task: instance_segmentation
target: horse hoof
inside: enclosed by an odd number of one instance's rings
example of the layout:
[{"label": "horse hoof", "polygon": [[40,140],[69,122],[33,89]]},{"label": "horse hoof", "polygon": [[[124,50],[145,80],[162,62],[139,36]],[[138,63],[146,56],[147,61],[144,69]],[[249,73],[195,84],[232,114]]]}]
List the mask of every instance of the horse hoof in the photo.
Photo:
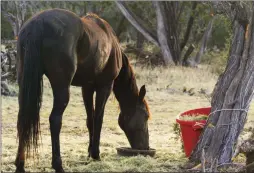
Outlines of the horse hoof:
[{"label": "horse hoof", "polygon": [[25,169],[23,168],[19,169],[17,169],[16,168],[15,173],[25,173]]},{"label": "horse hoof", "polygon": [[13,163],[17,166],[16,167],[15,173],[25,173],[24,164],[25,164],[23,160],[16,159],[15,163]]},{"label": "horse hoof", "polygon": [[61,169],[57,169],[56,168],[55,173],[62,173],[66,172],[62,169],[64,168],[59,168]]},{"label": "horse hoof", "polygon": [[92,154],[89,154],[92,159],[96,161],[100,161],[101,160],[99,154],[95,154],[91,153]]},{"label": "horse hoof", "polygon": [[101,161],[100,156],[92,156],[92,159],[95,161]]},{"label": "horse hoof", "polygon": [[100,151],[97,149],[91,149],[89,153],[92,159],[95,160],[100,161],[101,160],[100,157]]},{"label": "horse hoof", "polygon": [[99,158],[93,158],[94,161],[97,162],[101,161],[101,159]]}]

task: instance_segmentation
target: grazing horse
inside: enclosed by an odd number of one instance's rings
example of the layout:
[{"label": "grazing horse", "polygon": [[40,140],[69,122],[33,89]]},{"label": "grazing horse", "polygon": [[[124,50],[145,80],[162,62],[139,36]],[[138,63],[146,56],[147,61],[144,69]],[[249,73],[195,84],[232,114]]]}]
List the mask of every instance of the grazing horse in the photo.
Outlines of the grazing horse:
[{"label": "grazing horse", "polygon": [[[49,118],[52,148],[52,166],[56,172],[63,172],[60,150],[60,142],[59,138],[62,122],[62,115],[69,101],[70,91],[70,85],[81,87],[83,99],[87,115],[87,127],[89,131],[89,140],[88,155],[94,159],[100,160],[100,156],[99,145],[105,105],[112,90],[120,106],[120,114],[118,120],[119,125],[127,137],[132,148],[137,149],[149,149],[149,141],[148,126],[149,110],[145,98],[146,90],[144,85],[139,91],[137,86],[133,71],[126,56],[122,51],[114,32],[110,25],[105,21],[94,14],[89,14],[81,18],[69,11],[60,9],[52,9],[41,12],[30,19],[23,25],[18,37],[17,50],[17,58],[18,64],[17,69],[19,89],[19,108],[17,126],[19,144],[15,163],[16,167],[16,172],[24,172],[25,159],[29,154],[30,149],[33,147],[33,152],[37,152],[39,130],[39,113],[42,101],[43,77],[44,73],[49,80],[53,91],[53,108]],[[93,95],[96,91],[96,96],[95,107],[94,109]]]}]

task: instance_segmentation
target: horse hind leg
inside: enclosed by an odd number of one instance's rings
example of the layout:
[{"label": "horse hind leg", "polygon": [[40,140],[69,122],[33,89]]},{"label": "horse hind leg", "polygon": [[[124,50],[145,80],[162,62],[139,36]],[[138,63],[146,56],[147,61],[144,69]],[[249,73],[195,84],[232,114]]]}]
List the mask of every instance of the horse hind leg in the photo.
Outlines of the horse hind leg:
[{"label": "horse hind leg", "polygon": [[87,117],[86,123],[89,133],[89,140],[88,153],[88,157],[90,157],[91,148],[92,148],[93,131],[93,126],[94,110],[94,106],[93,99],[94,89],[92,85],[88,86],[83,86],[82,89],[82,93],[84,104],[86,109]]},{"label": "horse hind leg", "polygon": [[62,125],[62,118],[64,111],[68,104],[69,100],[69,87],[65,87],[67,88],[55,89],[53,89],[54,100],[53,107],[52,111],[49,118],[50,126],[51,137],[52,149],[52,166],[56,171],[57,172],[64,172],[62,166],[62,161],[60,151],[60,133]]},{"label": "horse hind leg", "polygon": [[24,146],[20,143],[19,142],[18,150],[15,162],[16,168],[16,169],[15,173],[25,173],[24,165],[25,163],[25,155]]},{"label": "horse hind leg", "polygon": [[[53,101],[53,108],[49,118],[50,128],[51,137],[52,149],[52,168],[57,172],[64,172],[62,165],[62,162],[60,150],[60,133],[62,125],[62,117],[65,110],[69,102],[70,92],[69,93],[70,87],[70,85],[75,72],[75,66],[69,65],[64,68],[60,67],[59,66],[57,62],[53,63],[51,63],[47,69],[47,76],[50,82],[52,87],[54,100]],[[71,60],[70,56],[67,60]]]},{"label": "horse hind leg", "polygon": [[[17,153],[15,161],[15,164],[16,168],[15,173],[24,173],[25,171],[24,167],[25,163],[25,148],[22,138],[19,138],[18,150]],[[22,74],[19,74],[18,77],[18,82],[19,88],[23,87],[21,85]],[[21,92],[19,92],[18,98],[19,102],[19,105],[21,105]],[[21,112],[21,108],[19,108],[19,115]],[[17,130],[19,130],[18,127]]]}]

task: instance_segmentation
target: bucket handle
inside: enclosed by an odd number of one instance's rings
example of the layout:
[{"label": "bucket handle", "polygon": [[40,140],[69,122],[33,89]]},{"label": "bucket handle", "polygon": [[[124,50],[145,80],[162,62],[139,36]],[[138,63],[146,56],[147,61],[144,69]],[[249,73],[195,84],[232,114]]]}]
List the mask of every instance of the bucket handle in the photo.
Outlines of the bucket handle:
[{"label": "bucket handle", "polygon": [[206,123],[196,122],[195,123],[192,127],[194,130],[198,130],[203,129]]},{"label": "bucket handle", "polygon": [[[194,130],[198,130],[203,129],[206,123],[196,122],[195,123],[192,127]],[[178,114],[177,117],[177,119],[180,119],[180,114]]]}]

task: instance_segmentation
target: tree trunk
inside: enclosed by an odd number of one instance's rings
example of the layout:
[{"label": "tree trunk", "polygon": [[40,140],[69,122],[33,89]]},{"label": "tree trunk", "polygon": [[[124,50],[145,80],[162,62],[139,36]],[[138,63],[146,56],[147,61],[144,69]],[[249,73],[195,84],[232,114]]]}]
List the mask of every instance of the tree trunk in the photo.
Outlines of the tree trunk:
[{"label": "tree trunk", "polygon": [[[254,16],[254,3],[252,3],[252,11],[249,25],[238,20],[234,21],[234,35],[233,40],[229,54],[229,60],[225,71],[219,78],[215,88],[212,100],[212,109],[208,121],[197,145],[191,155],[190,159],[193,161],[199,161],[201,157],[202,149],[205,153],[206,165],[212,168],[208,171],[215,171],[218,164],[230,163],[235,149],[234,147],[236,143],[237,139],[245,124],[248,110],[254,94]],[[239,12],[236,12],[236,20],[238,18]],[[241,8],[241,10],[246,10],[246,8]],[[248,26],[249,32],[246,32]]]},{"label": "tree trunk", "polygon": [[185,46],[188,41],[191,31],[192,27],[194,23],[195,16],[194,12],[197,6],[197,2],[195,0],[192,5],[192,9],[190,17],[188,22],[186,31],[184,37],[183,41],[180,46],[180,50],[182,53],[182,49],[183,50]]},{"label": "tree trunk", "polygon": [[181,61],[181,53],[180,48],[179,31],[181,28],[180,29],[178,24],[177,26],[178,21],[177,20],[178,17],[177,14],[179,3],[180,2],[173,2],[163,1],[158,3],[162,4],[161,5],[162,13],[164,17],[164,21],[167,35],[164,36],[166,36],[170,51],[172,55],[173,60],[176,65],[182,64]]},{"label": "tree trunk", "polygon": [[153,43],[157,46],[159,46],[159,45],[156,34],[154,34],[155,32],[150,30],[149,28],[145,26],[143,22],[135,15],[131,12],[125,4],[125,3],[120,1],[116,1],[116,4],[122,13],[126,18],[138,31],[142,33],[147,40],[152,42]]},{"label": "tree trunk", "polygon": [[183,63],[182,61],[183,64],[181,65],[189,67],[194,67],[196,65],[195,62],[194,62],[191,60],[189,60],[191,54],[195,48],[195,47],[192,43],[187,50],[183,58]]},{"label": "tree trunk", "polygon": [[201,59],[201,58],[206,50],[207,45],[209,38],[211,34],[213,23],[215,17],[213,17],[209,23],[205,32],[202,38],[202,39],[201,43],[200,48],[195,58],[195,62],[198,64],[200,63]]},{"label": "tree trunk", "polygon": [[139,32],[137,32],[137,36],[136,47],[138,49],[142,49],[144,44],[145,39],[143,35]]},{"label": "tree trunk", "polygon": [[173,58],[170,51],[167,39],[165,36],[167,35],[164,23],[165,19],[164,18],[165,16],[163,15],[162,8],[160,2],[156,1],[154,1],[155,9],[156,7],[157,23],[157,34],[160,45],[160,46],[164,61],[166,65],[173,64],[174,64]]}]

